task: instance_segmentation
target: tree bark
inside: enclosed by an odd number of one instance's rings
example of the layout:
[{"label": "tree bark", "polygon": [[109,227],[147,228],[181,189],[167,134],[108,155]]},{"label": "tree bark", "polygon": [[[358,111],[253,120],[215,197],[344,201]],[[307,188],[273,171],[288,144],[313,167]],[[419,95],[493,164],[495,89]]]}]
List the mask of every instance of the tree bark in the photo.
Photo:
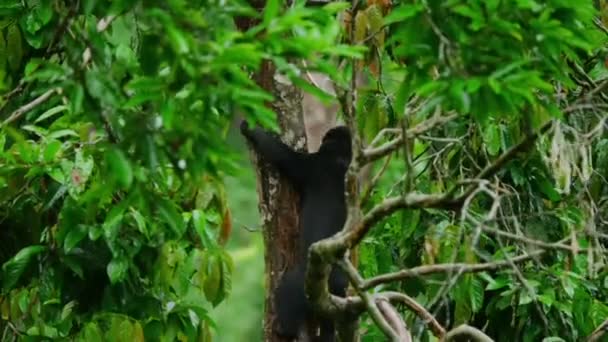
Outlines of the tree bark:
[{"label": "tree bark", "polygon": [[[274,306],[274,292],[285,270],[291,268],[294,264],[298,246],[299,236],[299,200],[298,195],[286,179],[282,177],[267,164],[261,165],[255,154],[252,159],[256,168],[258,181],[257,186],[259,201],[259,209],[264,226],[263,235],[265,255],[265,281],[266,285],[265,308],[263,327],[265,341],[274,342],[287,341],[281,338],[275,331],[276,314]],[[302,112],[302,92],[292,85],[286,79],[275,74],[275,68],[270,61],[263,61],[260,71],[254,77],[257,84],[273,95],[275,100],[267,105],[277,114],[277,120],[281,130],[281,140],[288,145],[299,151],[306,151],[307,147],[305,129]],[[251,18],[236,17],[235,22],[240,31],[246,31],[258,22]],[[265,4],[265,0],[250,0],[249,4],[261,12]],[[305,337],[298,340],[305,340]]]},{"label": "tree bark", "polygon": [[[259,206],[264,228],[263,234],[265,249],[265,274],[267,289],[265,299],[264,330],[265,341],[287,341],[278,336],[274,328],[276,317],[274,305],[274,292],[285,270],[293,266],[298,248],[299,234],[299,227],[298,214],[300,210],[298,195],[288,181],[277,173],[268,165],[260,165],[259,160],[255,158],[257,167]],[[256,81],[266,90],[274,95],[275,101],[269,105],[277,114],[277,120],[281,130],[281,140],[288,145],[299,151],[306,151],[306,139],[302,117],[302,97],[300,91],[280,77],[275,77],[275,70],[270,62],[265,61],[260,73],[256,77]]]}]

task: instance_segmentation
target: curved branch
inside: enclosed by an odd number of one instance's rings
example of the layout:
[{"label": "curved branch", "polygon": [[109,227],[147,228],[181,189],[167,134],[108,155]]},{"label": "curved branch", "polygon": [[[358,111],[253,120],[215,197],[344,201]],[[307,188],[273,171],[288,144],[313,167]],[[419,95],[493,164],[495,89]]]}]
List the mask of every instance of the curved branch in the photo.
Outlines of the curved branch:
[{"label": "curved branch", "polygon": [[398,302],[402,303],[411,310],[419,317],[420,317],[425,324],[427,324],[435,336],[439,338],[443,338],[445,336],[446,332],[445,328],[441,325],[431,313],[414,299],[407,295],[403,293],[397,292],[384,292],[377,295],[378,297],[382,297],[386,298],[393,303]]},{"label": "curved branch", "polygon": [[411,335],[407,328],[406,324],[398,312],[390,303],[387,298],[376,298],[375,302],[378,308],[385,319],[388,323],[393,329],[396,333],[400,341],[405,342],[411,342],[412,340]]},{"label": "curved branch", "polygon": [[376,304],[371,295],[363,290],[362,290],[360,285],[363,283],[363,280],[355,268],[346,257],[345,260],[338,262],[340,266],[347,274],[357,293],[361,299],[371,318],[387,337],[390,337],[391,341],[399,342],[403,340],[400,335],[389,322],[380,310],[380,306]]},{"label": "curved branch", "polygon": [[442,341],[450,341],[454,339],[458,336],[466,335],[472,338],[477,341],[482,342],[493,342],[495,341],[480,330],[474,327],[464,324],[453,329],[446,333],[445,337]]}]

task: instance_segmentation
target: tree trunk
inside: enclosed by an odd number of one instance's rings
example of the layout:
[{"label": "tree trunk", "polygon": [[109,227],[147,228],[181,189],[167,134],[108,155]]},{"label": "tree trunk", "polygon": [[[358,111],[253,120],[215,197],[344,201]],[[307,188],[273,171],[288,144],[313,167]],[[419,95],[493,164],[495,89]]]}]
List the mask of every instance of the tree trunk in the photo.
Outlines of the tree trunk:
[{"label": "tree trunk", "polygon": [[[299,239],[299,224],[298,220],[299,206],[299,199],[295,191],[288,181],[279,175],[267,165],[259,165],[255,157],[257,167],[258,181],[259,208],[263,222],[264,229],[263,233],[265,249],[265,273],[267,288],[265,300],[264,331],[265,341],[283,341],[274,330],[276,317],[274,305],[274,292],[285,270],[294,265]],[[277,114],[278,123],[281,128],[281,139],[288,145],[300,151],[306,151],[306,140],[302,118],[302,96],[299,90],[279,77],[275,77],[275,71],[270,62],[265,61],[261,71],[256,78],[258,83],[275,96],[275,101],[270,105]]]},{"label": "tree trunk", "polygon": [[[265,278],[266,288],[264,322],[264,340],[270,342],[281,342],[286,340],[279,337],[274,329],[276,318],[274,303],[274,292],[285,270],[293,266],[297,252],[299,237],[299,199],[296,192],[286,179],[282,177],[268,165],[260,165],[259,160],[254,156],[258,179],[257,188],[259,200],[259,209],[263,222],[263,237],[265,249]],[[273,94],[275,101],[269,105],[277,115],[278,123],[281,129],[281,140],[288,145],[299,151],[306,151],[307,147],[302,111],[302,92],[285,79],[275,74],[275,68],[270,61],[264,61],[260,70],[254,77],[258,85],[267,91]],[[236,25],[241,31],[245,31],[256,24],[256,20],[249,18],[235,18]],[[265,0],[249,0],[250,5],[261,12],[265,4]]]}]

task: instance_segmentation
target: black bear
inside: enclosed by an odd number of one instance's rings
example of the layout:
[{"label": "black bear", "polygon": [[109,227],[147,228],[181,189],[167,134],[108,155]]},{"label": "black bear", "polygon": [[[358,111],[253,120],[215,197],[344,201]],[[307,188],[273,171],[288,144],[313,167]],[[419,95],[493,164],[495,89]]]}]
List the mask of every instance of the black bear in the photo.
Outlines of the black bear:
[{"label": "black bear", "polygon": [[[241,124],[241,131],[259,155],[271,164],[293,184],[301,200],[301,211],[299,215],[301,238],[297,261],[294,268],[284,274],[275,294],[275,303],[278,319],[278,332],[285,337],[296,338],[300,326],[312,312],[305,295],[304,283],[309,245],[317,241],[331,236],[341,230],[346,219],[346,211],[344,178],[352,157],[350,132],[347,127],[341,126],[332,128],[325,134],[318,152],[312,153],[302,153],[295,151],[271,134],[259,128],[250,129],[244,120]],[[340,270],[334,268],[329,278],[329,289],[332,294],[344,297],[348,283],[346,275]],[[334,323],[323,320],[318,340],[323,341],[334,341]]]}]

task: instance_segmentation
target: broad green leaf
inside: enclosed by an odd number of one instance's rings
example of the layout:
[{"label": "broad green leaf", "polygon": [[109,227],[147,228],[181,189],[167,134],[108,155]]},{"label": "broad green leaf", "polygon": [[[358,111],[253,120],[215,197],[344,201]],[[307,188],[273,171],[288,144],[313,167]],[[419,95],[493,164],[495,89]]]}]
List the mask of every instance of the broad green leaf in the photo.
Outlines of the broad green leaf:
[{"label": "broad green leaf", "polygon": [[56,140],[50,140],[47,144],[44,150],[43,154],[43,158],[44,162],[48,163],[54,161],[59,151],[61,150],[62,144],[60,141]]},{"label": "broad green leaf", "polygon": [[551,182],[545,178],[541,176],[536,178],[535,181],[536,184],[542,193],[546,195],[548,199],[554,202],[555,202],[559,201],[561,197]]},{"label": "broad green leaf", "polygon": [[86,71],[85,77],[86,85],[87,90],[92,97],[100,101],[104,104],[112,107],[116,107],[118,103],[118,97],[116,91],[111,82],[111,80],[108,80],[108,75],[104,75],[102,71],[94,69]]},{"label": "broad green leaf", "polygon": [[492,123],[488,123],[485,128],[484,133],[484,140],[486,147],[486,149],[491,156],[497,156],[501,150],[501,132],[500,127],[496,124]]},{"label": "broad green leaf", "polygon": [[281,2],[277,0],[268,0],[265,5],[263,18],[263,25],[267,26],[273,19],[277,17],[280,9],[280,6]]},{"label": "broad green leaf", "polygon": [[398,22],[403,21],[412,17],[423,11],[424,11],[424,5],[421,3],[417,3],[415,4],[402,4],[391,12],[384,20],[384,25],[389,25]]},{"label": "broad green leaf", "polygon": [[111,262],[107,266],[107,273],[112,284],[117,284],[115,283],[121,282],[125,279],[129,265],[127,259],[123,257],[112,258]]},{"label": "broad green leaf", "polygon": [[218,256],[213,254],[210,254],[205,258],[206,260],[205,266],[206,270],[206,275],[204,285],[203,287],[206,298],[212,303],[217,302],[220,290],[222,273],[221,268],[222,266]]},{"label": "broad green leaf", "polygon": [[2,286],[5,291],[10,290],[16,284],[27,267],[34,257],[46,251],[48,247],[40,245],[32,245],[22,249],[15,255],[2,265]]},{"label": "broad green leaf", "polygon": [[82,331],[82,337],[84,341],[97,342],[103,342],[103,333],[97,324],[98,323],[92,322],[90,322],[85,325],[83,330]]},{"label": "broad green leaf", "polygon": [[69,253],[73,248],[77,246],[80,241],[87,235],[87,227],[83,225],[78,225],[74,227],[71,227],[64,240],[64,249],[66,253]]}]

